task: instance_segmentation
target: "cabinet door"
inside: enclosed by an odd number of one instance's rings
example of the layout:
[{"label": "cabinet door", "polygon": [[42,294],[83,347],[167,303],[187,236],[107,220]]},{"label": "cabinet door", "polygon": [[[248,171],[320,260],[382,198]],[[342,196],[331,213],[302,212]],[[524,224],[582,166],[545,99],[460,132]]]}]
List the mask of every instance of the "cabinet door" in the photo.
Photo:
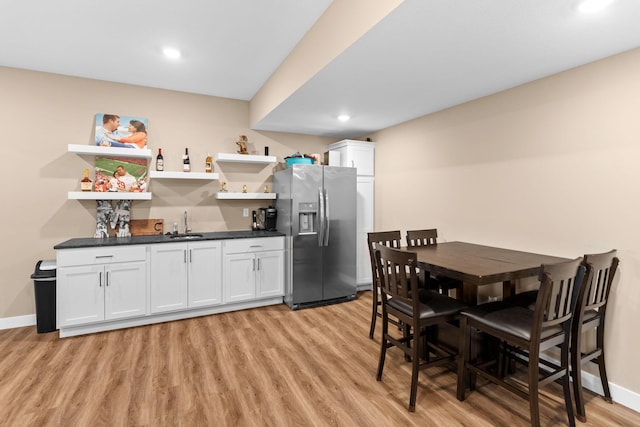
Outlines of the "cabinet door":
[{"label": "cabinet door", "polygon": [[103,282],[105,278],[104,264],[97,265],[59,268],[57,272],[57,326],[62,327],[95,322],[104,320],[104,295]]},{"label": "cabinet door", "polygon": [[164,244],[152,245],[150,251],[151,310],[152,313],[164,312],[187,308],[187,244],[177,243],[179,244],[168,243]]},{"label": "cabinet door", "polygon": [[147,314],[147,266],[146,262],[131,262],[129,263],[121,263],[111,264],[105,267],[106,276],[104,285],[105,293],[105,319],[116,319],[142,316]]},{"label": "cabinet door", "polygon": [[371,266],[367,238],[367,233],[373,231],[374,227],[374,177],[361,177],[359,176],[357,180],[357,228],[356,239],[357,243],[356,256],[357,261],[356,276],[356,281],[358,285],[362,285],[371,284]]},{"label": "cabinet door", "polygon": [[247,254],[234,254],[224,255],[223,260],[223,298],[225,303],[229,303],[250,300],[255,298],[255,271],[257,267],[255,255],[252,253]]},{"label": "cabinet door", "polygon": [[256,281],[256,298],[284,296],[284,255],[283,251],[273,251],[271,252],[263,252],[256,255],[257,260]]},{"label": "cabinet door", "polygon": [[188,249],[188,303],[189,307],[193,307],[217,305],[222,303],[222,258],[221,251],[222,245],[220,241],[214,242],[202,242],[190,243]]},{"label": "cabinet door", "polygon": [[357,168],[357,174],[359,175],[374,176],[374,147],[364,146],[359,145],[348,145],[341,154],[341,165],[347,167],[353,167]]}]

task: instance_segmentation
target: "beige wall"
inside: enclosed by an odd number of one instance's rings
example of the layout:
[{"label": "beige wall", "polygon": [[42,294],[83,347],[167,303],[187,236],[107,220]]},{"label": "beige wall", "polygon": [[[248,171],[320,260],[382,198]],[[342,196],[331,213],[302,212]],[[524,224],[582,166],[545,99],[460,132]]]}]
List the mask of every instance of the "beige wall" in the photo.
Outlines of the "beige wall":
[{"label": "beige wall", "polygon": [[612,291],[607,319],[609,380],[636,393],[640,392],[640,369],[634,358],[639,350],[636,314],[640,308],[640,166],[640,48],[629,52],[384,130],[371,136],[376,143],[376,230],[437,227],[443,240],[459,240],[568,257],[618,248],[621,261],[616,288]]},{"label": "beige wall", "polygon": [[[95,113],[113,113],[123,115],[146,117],[149,122],[149,146],[155,153],[159,147],[163,149],[166,170],[181,171],[181,156],[185,147],[189,147],[193,171],[203,172],[206,153],[236,152],[235,142],[241,133],[249,137],[249,149],[262,154],[265,145],[270,147],[270,154],[282,158],[294,152],[321,153],[336,139],[249,130],[249,102],[41,73],[0,67],[0,119],[4,162],[0,173],[2,178],[2,207],[0,214],[2,229],[0,256],[0,319],[34,313],[33,281],[29,277],[37,260],[55,258],[53,246],[70,238],[92,236],[95,230],[95,201],[67,200],[67,191],[78,191],[83,168],[93,166],[93,158],[67,153],[67,144],[90,144]],[[149,186],[154,195],[152,201],[133,201],[133,219],[163,218],[168,229],[174,221],[181,221],[183,211],[188,210],[193,231],[209,231],[250,229],[250,218],[242,218],[242,209],[267,206],[269,202],[233,201],[216,201],[213,194],[219,189],[219,181],[154,180]],[[216,164],[215,171],[221,173],[220,181],[227,181],[229,191],[240,191],[243,184],[251,191],[261,192],[265,183],[270,184],[274,165],[264,167],[252,165]]]}]

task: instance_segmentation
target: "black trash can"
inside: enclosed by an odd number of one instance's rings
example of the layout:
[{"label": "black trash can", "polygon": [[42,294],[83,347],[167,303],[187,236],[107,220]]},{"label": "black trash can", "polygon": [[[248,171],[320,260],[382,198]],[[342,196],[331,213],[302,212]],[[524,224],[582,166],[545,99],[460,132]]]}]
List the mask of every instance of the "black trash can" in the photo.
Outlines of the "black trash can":
[{"label": "black trash can", "polygon": [[42,333],[52,332],[56,330],[56,260],[39,260],[36,265],[34,273],[30,276],[34,281],[35,306],[36,310],[37,332]]}]

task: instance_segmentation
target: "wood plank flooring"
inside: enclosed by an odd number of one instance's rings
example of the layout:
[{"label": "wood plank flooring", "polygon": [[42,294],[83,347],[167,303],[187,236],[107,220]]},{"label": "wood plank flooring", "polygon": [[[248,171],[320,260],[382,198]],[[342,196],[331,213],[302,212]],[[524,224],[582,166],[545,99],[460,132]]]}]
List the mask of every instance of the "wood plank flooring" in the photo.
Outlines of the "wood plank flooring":
[{"label": "wood plank flooring", "polygon": [[[520,426],[529,426],[528,403],[491,384],[482,385],[462,403],[455,398],[456,374],[442,366],[421,373],[415,414],[407,412],[411,367],[397,350],[389,350],[382,383],[375,380],[380,341],[380,326],[373,341],[368,338],[371,293],[364,292],[354,301],[330,306],[293,311],[284,305],[274,306],[71,338],[59,339],[57,333],[37,334],[34,326],[0,331],[0,426]],[[640,414],[618,404],[610,405],[594,394],[586,392],[588,423],[577,422],[579,426],[640,426]],[[544,426],[566,425],[566,418],[560,388],[553,385],[541,401],[541,421]]]}]

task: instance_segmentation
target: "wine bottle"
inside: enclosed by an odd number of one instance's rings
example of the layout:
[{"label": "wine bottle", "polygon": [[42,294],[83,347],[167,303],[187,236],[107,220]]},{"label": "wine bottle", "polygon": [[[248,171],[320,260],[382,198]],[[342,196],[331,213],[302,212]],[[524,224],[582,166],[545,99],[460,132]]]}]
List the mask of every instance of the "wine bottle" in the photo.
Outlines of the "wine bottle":
[{"label": "wine bottle", "polygon": [[212,158],[210,154],[209,152],[205,160],[205,172],[208,173],[212,173],[213,171],[213,167]]},{"label": "wine bottle", "polygon": [[159,147],[158,152],[156,159],[156,171],[164,171],[164,162],[161,147],[160,149]]},{"label": "wine bottle", "polygon": [[92,191],[92,181],[89,177],[89,169],[84,169],[84,172],[83,177],[81,180],[81,191]]},{"label": "wine bottle", "polygon": [[188,148],[185,148],[185,153],[183,156],[183,172],[190,172],[191,168],[190,163],[189,153],[188,152]]}]

